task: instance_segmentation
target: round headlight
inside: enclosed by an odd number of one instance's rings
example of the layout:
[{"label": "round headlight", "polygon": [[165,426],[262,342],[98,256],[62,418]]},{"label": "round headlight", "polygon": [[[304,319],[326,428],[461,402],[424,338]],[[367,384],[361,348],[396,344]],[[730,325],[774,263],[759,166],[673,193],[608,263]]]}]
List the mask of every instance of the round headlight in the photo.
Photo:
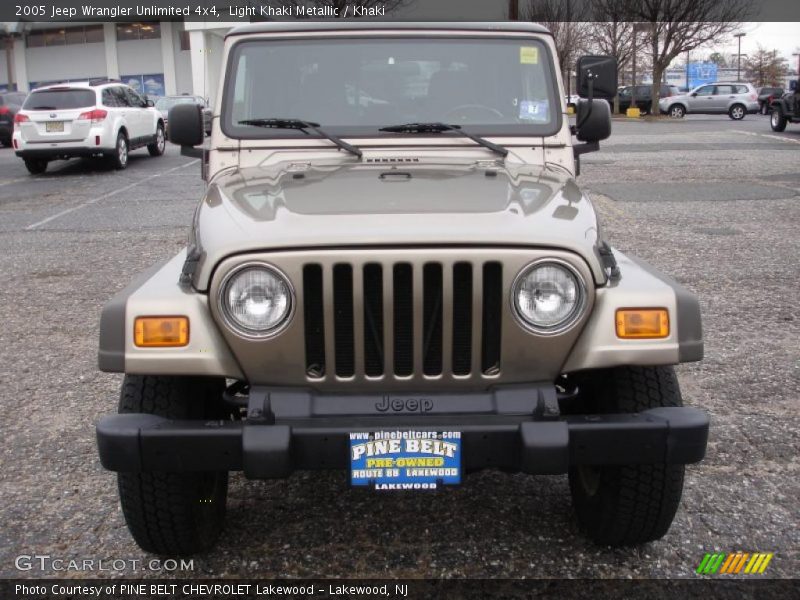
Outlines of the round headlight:
[{"label": "round headlight", "polygon": [[284,276],[274,269],[265,265],[258,264],[244,266],[228,275],[220,289],[220,303],[223,314],[231,327],[243,334],[257,337],[270,335],[285,323],[291,311],[293,302],[290,284]]},{"label": "round headlight", "polygon": [[524,269],[517,279],[513,293],[516,312],[525,324],[539,333],[557,333],[569,327],[580,317],[585,301],[585,292],[582,279],[572,268],[559,262],[538,262]]}]

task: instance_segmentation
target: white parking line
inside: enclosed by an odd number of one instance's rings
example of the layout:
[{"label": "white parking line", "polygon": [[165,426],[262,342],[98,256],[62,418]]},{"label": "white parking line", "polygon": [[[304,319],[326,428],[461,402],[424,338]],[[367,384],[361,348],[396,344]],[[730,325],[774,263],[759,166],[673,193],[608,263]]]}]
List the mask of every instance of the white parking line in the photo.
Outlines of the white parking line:
[{"label": "white parking line", "polygon": [[199,163],[200,159],[196,159],[189,162],[170,169],[161,173],[157,173],[128,185],[89,200],[79,205],[69,208],[30,225],[26,226],[23,230],[33,230],[43,225],[68,214],[96,203],[100,201],[124,192],[133,188],[141,184],[183,168]]},{"label": "white parking line", "polygon": [[0,180],[0,187],[23,181],[26,181],[30,179],[30,177],[21,177],[23,178],[18,178],[6,180]]},{"label": "white parking line", "polygon": [[800,144],[800,140],[781,136],[740,130],[731,130],[732,132],[742,134],[773,139],[791,143]]}]

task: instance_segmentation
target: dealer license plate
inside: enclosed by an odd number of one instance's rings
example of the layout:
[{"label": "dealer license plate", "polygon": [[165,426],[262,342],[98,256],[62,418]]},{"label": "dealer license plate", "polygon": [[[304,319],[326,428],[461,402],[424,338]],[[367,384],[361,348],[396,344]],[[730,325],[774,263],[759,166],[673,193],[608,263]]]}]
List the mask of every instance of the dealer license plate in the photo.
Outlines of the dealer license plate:
[{"label": "dealer license plate", "polygon": [[350,432],[350,466],[351,484],[355,487],[371,487],[378,490],[405,490],[436,489],[443,485],[455,485],[461,482],[461,432],[405,431]]},{"label": "dealer license plate", "polygon": [[46,123],[46,132],[64,132],[64,121],[51,121]]}]

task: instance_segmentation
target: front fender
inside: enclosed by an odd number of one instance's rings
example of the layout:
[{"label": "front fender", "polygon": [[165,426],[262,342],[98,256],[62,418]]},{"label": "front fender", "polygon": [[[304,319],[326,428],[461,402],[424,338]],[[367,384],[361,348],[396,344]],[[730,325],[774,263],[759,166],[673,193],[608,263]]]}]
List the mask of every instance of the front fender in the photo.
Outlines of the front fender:
[{"label": "front fender", "polygon": [[[178,284],[186,254],[184,250],[164,264],[156,266],[138,276],[125,288],[106,303],[101,313],[98,361],[101,371],[135,374],[194,375],[215,376],[243,379],[241,370],[211,316],[206,295]],[[189,342],[187,346],[176,348],[137,348],[133,341],[134,321],[137,316],[154,316],[180,315],[189,317]]]},{"label": "front fender", "polygon": [[[640,260],[614,251],[621,275],[619,279],[597,289],[594,310],[571,352],[562,371],[567,372],[627,365],[668,365],[702,360],[703,354],[703,344],[700,308],[698,298],[672,279]],[[616,310],[622,308],[641,308],[662,307],[669,310],[670,335],[663,339],[621,339],[616,336],[615,321]]]}]

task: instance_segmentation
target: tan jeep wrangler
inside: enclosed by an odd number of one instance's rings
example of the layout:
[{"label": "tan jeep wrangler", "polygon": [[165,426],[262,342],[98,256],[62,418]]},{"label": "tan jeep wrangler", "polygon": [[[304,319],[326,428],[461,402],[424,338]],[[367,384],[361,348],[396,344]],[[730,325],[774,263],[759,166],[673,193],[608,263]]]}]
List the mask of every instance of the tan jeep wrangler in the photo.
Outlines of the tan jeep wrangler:
[{"label": "tan jeep wrangler", "polygon": [[684,465],[703,459],[709,430],[706,413],[683,404],[672,364],[701,360],[703,349],[699,304],[692,294],[645,263],[614,250],[604,240],[592,203],[575,182],[580,154],[594,150],[612,129],[607,99],[616,93],[616,63],[607,57],[582,57],[577,66],[581,97],[574,126],[569,123],[553,40],[546,29],[529,23],[384,23],[295,21],[244,25],[227,34],[211,138],[204,148],[203,116],[198,106],[180,105],[169,111],[171,138],[186,155],[201,155],[208,188],[197,209],[186,250],[129,285],[103,308],[98,362],[103,371],[125,373],[118,413],[101,419],[96,431],[102,465],[118,473],[122,510],[133,537],[145,551],[185,555],[211,547],[222,531],[229,471],[243,471],[247,478],[282,478],[296,470],[337,469],[348,472],[351,486],[418,494],[461,482],[463,473],[489,467],[535,474],[568,474],[577,522],[591,539],[604,545],[638,544],[665,535],[681,500]]}]

